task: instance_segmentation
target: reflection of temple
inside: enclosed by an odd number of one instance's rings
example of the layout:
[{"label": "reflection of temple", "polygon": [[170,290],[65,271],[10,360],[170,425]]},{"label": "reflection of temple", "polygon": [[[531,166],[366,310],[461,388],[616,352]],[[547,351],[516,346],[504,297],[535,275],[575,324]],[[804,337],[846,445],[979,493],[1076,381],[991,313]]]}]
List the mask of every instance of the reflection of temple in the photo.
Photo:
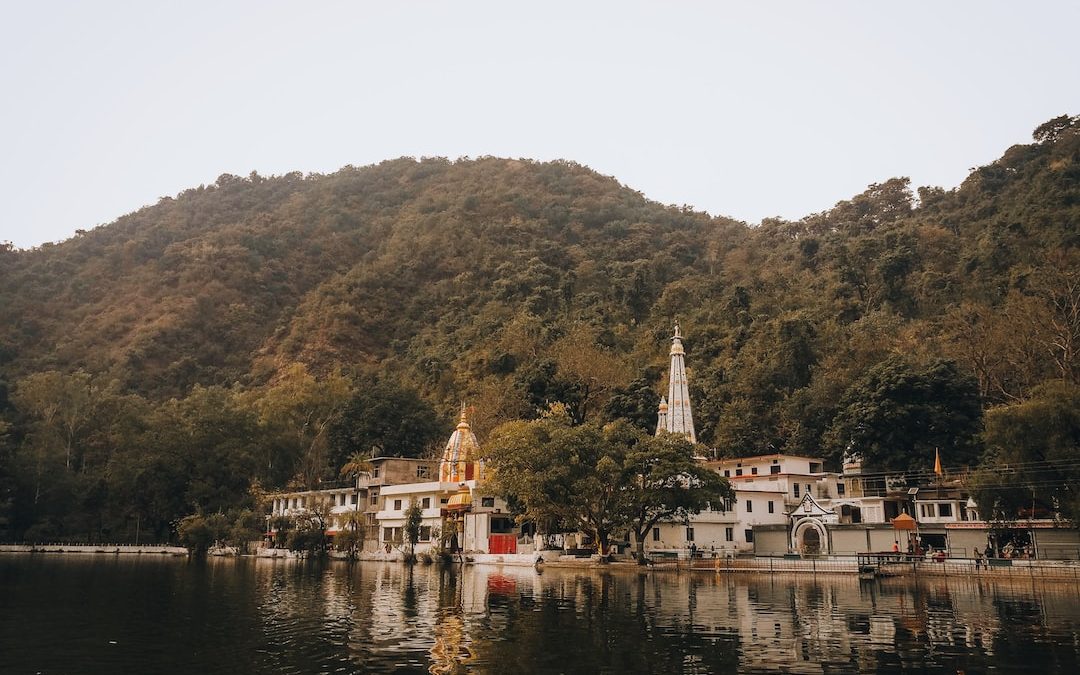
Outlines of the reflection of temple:
[{"label": "reflection of temple", "polygon": [[379,496],[380,508],[375,516],[379,526],[379,540],[387,550],[401,547],[405,541],[406,510],[414,503],[422,509],[419,541],[415,551],[422,553],[441,548],[447,552],[504,553],[517,553],[519,530],[502,499],[484,489],[484,465],[479,456],[480,447],[468,421],[467,412],[463,405],[458,425],[447,441],[440,464],[437,481],[418,482],[383,487]]}]

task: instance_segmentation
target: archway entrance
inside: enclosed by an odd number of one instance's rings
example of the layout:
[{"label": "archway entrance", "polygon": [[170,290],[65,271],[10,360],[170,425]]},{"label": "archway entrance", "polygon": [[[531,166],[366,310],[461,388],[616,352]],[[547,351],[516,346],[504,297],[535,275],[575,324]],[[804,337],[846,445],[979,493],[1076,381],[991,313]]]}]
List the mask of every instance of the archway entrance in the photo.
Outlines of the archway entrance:
[{"label": "archway entrance", "polygon": [[814,518],[807,518],[802,520],[795,526],[792,539],[793,549],[803,555],[816,555],[828,553],[828,544],[823,524]]}]

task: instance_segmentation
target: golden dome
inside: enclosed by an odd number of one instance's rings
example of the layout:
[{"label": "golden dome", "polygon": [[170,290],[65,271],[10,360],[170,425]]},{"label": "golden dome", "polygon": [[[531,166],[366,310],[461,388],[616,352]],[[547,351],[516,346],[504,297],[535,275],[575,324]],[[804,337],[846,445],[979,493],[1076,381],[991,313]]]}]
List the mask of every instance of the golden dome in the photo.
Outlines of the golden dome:
[{"label": "golden dome", "polygon": [[467,487],[463,487],[460,491],[449,498],[445,507],[446,510],[466,510],[470,508],[472,503],[472,496],[470,491]]},{"label": "golden dome", "polygon": [[481,466],[478,460],[479,450],[479,444],[468,422],[466,409],[463,403],[459,423],[446,444],[440,467],[440,482],[459,482],[480,478]]}]

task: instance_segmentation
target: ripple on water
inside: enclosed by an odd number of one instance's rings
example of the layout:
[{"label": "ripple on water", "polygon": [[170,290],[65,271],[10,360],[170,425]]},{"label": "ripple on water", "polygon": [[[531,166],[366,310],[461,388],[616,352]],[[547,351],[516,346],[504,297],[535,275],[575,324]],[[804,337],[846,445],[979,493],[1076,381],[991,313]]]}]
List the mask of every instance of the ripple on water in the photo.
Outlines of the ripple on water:
[{"label": "ripple on water", "polygon": [[854,579],[616,573],[591,574],[568,570],[417,567],[411,570],[389,564],[323,564],[291,561],[80,558],[36,556],[0,556],[0,670],[19,672],[263,673],[665,673],[789,672],[802,673],[1009,671],[1080,673],[1080,591],[1075,584],[997,586],[961,579],[861,583]]}]

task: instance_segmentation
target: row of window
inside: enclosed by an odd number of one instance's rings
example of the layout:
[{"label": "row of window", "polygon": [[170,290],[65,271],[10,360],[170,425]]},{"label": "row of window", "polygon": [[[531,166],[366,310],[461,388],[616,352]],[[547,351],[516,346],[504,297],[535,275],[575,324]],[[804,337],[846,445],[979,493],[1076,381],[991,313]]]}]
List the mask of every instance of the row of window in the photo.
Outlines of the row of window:
[{"label": "row of window", "polygon": [[[275,501],[275,510],[292,509],[306,508],[309,504],[310,498],[298,497],[280,499]],[[330,506],[345,506],[349,504],[356,505],[358,498],[357,494],[342,493],[330,495]]]},{"label": "row of window", "polygon": [[[693,527],[686,527],[685,540],[689,543],[695,541],[695,533]],[[734,527],[725,527],[725,542],[734,542]],[[661,534],[659,526],[652,529],[652,539],[655,543],[661,541]],[[753,542],[753,529],[744,529],[744,536],[745,540],[748,544]]]},{"label": "row of window", "polygon": [[920,512],[922,517],[927,518],[931,518],[940,517],[944,518],[953,516],[953,509],[951,503],[925,503],[920,505]]},{"label": "row of window", "polygon": [[[430,477],[431,466],[423,465],[418,465],[416,468],[416,478],[421,479],[425,479]],[[381,470],[380,467],[374,467],[372,471],[372,478],[379,478],[381,474]]]},{"label": "row of window", "polygon": [[[399,543],[403,542],[403,527],[383,527],[383,532],[382,541],[389,543]],[[427,542],[431,541],[432,527],[424,525],[420,527],[418,542]]]},{"label": "row of window", "polygon": [[[778,465],[769,466],[770,474],[779,474],[782,468]],[[740,477],[744,475],[744,468],[735,468],[734,473],[735,477]],[[758,475],[758,467],[750,467],[750,475]],[[731,477],[731,469],[724,469],[724,477]]]},{"label": "row of window", "polygon": [[[385,510],[402,511],[404,504],[404,499],[394,499],[386,498]],[[481,497],[481,507],[486,508],[494,508],[495,504],[495,498],[490,496],[488,497]],[[424,497],[421,501],[421,509],[431,509],[432,497]],[[378,495],[373,495],[372,500],[373,505],[377,504]],[[448,498],[442,498],[439,504],[444,505],[448,502]],[[389,508],[392,502],[393,508]]]}]

